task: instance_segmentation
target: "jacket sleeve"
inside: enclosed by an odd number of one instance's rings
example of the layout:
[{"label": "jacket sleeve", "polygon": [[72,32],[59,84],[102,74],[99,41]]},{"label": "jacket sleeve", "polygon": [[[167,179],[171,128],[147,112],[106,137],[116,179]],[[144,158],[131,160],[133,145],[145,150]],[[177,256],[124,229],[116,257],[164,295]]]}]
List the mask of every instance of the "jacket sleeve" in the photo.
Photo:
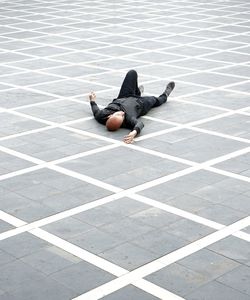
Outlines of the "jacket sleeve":
[{"label": "jacket sleeve", "polygon": [[137,135],[140,134],[140,133],[144,126],[143,122],[137,119],[137,118],[131,117],[133,118],[129,118],[127,121],[129,125],[132,130],[136,130],[137,131]]},{"label": "jacket sleeve", "polygon": [[94,116],[97,121],[103,124],[105,124],[107,120],[109,113],[105,110],[107,109],[104,109],[100,110],[96,102],[92,101],[90,102],[92,111]]}]

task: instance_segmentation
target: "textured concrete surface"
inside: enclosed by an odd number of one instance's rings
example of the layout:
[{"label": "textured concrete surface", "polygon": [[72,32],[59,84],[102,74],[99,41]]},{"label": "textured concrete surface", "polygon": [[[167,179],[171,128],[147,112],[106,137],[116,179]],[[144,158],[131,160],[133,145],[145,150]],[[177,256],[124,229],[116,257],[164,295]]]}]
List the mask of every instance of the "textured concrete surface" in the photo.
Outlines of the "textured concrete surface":
[{"label": "textured concrete surface", "polygon": [[[167,299],[218,300],[250,300],[250,222],[249,218],[250,206],[250,125],[250,69],[249,58],[250,22],[249,0],[159,0],[155,1],[143,0],[62,0],[0,0],[0,219],[0,298],[12,300],[124,299],[129,300]],[[144,85],[146,95],[159,95],[171,79],[177,84],[166,105],[151,110],[142,120],[146,126],[132,145],[123,144],[122,139],[129,131],[124,129],[111,133],[93,119],[87,96],[90,91],[96,91],[98,104],[102,107],[116,97],[125,74],[129,69],[136,69],[139,75],[139,83]]]}]

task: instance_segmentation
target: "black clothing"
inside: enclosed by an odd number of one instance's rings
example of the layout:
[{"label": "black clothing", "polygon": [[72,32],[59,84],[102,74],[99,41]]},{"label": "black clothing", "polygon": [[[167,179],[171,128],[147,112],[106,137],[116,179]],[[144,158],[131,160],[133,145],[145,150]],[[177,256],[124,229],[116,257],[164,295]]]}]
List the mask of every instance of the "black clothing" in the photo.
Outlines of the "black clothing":
[{"label": "black clothing", "polygon": [[159,106],[167,101],[167,96],[164,92],[160,97],[149,96],[145,97],[141,97],[141,93],[138,87],[137,78],[137,72],[131,69],[127,74],[124,80],[120,91],[117,99],[114,99],[112,103],[108,104],[107,108],[100,110],[98,106],[95,102],[90,102],[91,104],[92,111],[96,120],[100,123],[105,125],[109,115],[110,115],[117,111],[125,111],[125,117],[121,127],[129,128],[129,129],[138,131],[137,132],[138,135],[144,126],[143,122],[137,118],[144,115],[153,107]]},{"label": "black clothing", "polygon": [[95,102],[91,102],[91,106],[95,119],[99,122],[105,125],[109,115],[112,114],[117,111],[124,111],[125,113],[125,117],[121,127],[128,128],[132,130],[136,130],[138,135],[144,126],[144,124],[137,118],[141,115],[142,107],[137,98],[131,97],[126,98],[116,99],[105,108],[101,110],[100,110]]}]

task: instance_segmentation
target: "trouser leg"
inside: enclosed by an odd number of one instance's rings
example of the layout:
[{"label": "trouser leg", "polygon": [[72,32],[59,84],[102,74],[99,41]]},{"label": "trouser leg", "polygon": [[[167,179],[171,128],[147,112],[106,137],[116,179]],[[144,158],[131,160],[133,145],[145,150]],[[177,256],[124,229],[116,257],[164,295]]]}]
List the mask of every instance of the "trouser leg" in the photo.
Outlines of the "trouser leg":
[{"label": "trouser leg", "polygon": [[163,94],[156,98],[157,99],[155,104],[154,107],[160,106],[161,105],[167,101],[167,96],[164,92]]},{"label": "trouser leg", "polygon": [[138,97],[142,94],[141,93],[138,87],[138,76],[136,71],[134,70],[130,70],[126,75],[125,77],[118,96],[117,99],[121,98],[132,97],[130,96]]},{"label": "trouser leg", "polygon": [[167,101],[167,95],[165,94],[163,94],[158,97],[150,96],[140,97],[140,98],[142,105],[142,111],[141,115],[144,115],[148,113],[153,107],[157,107],[161,105]]}]

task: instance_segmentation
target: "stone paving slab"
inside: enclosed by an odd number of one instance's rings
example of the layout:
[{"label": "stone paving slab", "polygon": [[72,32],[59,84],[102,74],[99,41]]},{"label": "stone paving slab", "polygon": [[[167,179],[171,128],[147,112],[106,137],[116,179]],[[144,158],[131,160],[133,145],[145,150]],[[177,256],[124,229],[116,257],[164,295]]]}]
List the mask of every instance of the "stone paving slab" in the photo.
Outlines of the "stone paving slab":
[{"label": "stone paving slab", "polygon": [[[132,299],[250,300],[249,281],[250,256],[249,249],[250,234],[249,207],[250,190],[249,131],[250,110],[249,106],[250,66],[249,61],[250,7],[247,0],[209,1],[199,0],[163,1],[135,0],[54,1],[0,0],[0,239],[0,299],[7,300]],[[103,107],[117,97],[124,75],[130,69],[136,69],[139,75],[139,84],[144,84],[144,95],[160,95],[168,82],[174,80],[177,85],[166,104],[149,112],[142,120],[145,126],[133,145],[125,145],[122,140],[128,129],[110,132],[94,120],[88,101],[88,93],[95,90],[98,104]]]}]

